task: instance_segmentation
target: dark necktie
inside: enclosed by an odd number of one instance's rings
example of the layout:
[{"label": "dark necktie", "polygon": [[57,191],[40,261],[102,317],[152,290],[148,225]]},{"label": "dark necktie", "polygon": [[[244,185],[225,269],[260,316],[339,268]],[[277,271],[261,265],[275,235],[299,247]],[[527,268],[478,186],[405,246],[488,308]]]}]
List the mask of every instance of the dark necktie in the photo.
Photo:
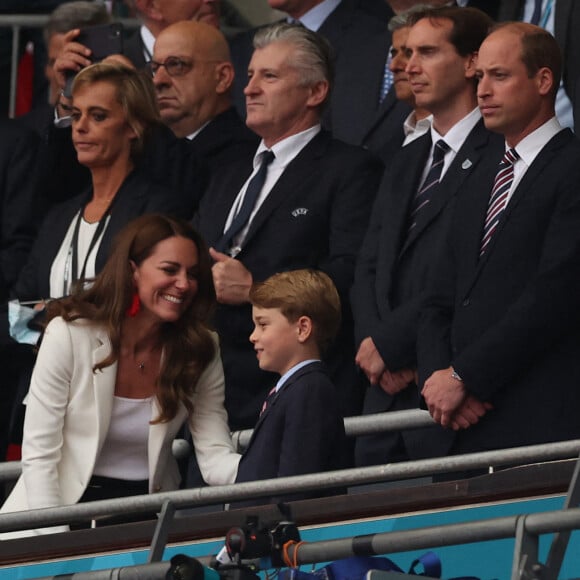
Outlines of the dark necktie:
[{"label": "dark necktie", "polygon": [[535,25],[539,25],[542,13],[542,6],[543,0],[535,0],[534,5],[534,10],[530,22]]},{"label": "dark necktie", "polygon": [[257,172],[248,184],[241,207],[227,230],[216,244],[216,249],[221,252],[226,252],[229,248],[233,239],[244,227],[248,221],[257,201],[259,195],[264,185],[266,178],[269,164],[274,160],[275,156],[272,151],[267,150],[261,153],[261,162]]},{"label": "dark necktie", "polygon": [[480,257],[483,255],[496,229],[500,219],[507,205],[508,197],[514,178],[514,164],[520,157],[513,147],[506,152],[500,163],[488,205],[482,239],[480,249]]},{"label": "dark necktie", "polygon": [[431,196],[439,182],[444,164],[444,158],[446,153],[450,148],[444,140],[440,139],[435,144],[431,166],[427,175],[422,185],[414,197],[409,219],[409,232],[416,226],[418,213],[429,203]]}]

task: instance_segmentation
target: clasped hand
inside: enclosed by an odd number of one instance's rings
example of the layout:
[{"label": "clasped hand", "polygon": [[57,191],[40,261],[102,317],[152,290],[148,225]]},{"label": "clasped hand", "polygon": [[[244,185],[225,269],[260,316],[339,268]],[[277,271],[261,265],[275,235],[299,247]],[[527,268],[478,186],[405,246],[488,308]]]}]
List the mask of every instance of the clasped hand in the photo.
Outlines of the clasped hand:
[{"label": "clasped hand", "polygon": [[455,430],[466,429],[475,424],[484,416],[486,412],[493,408],[490,403],[483,402],[467,392],[463,382],[452,377],[453,367],[436,371],[426,380],[421,393],[427,405],[429,412],[435,421],[445,427],[449,427]]},{"label": "clasped hand", "polygon": [[415,372],[411,369],[402,369],[398,371],[390,371],[388,370],[371,337],[367,337],[361,343],[355,358],[356,363],[366,375],[370,383],[374,385],[378,384],[387,394],[394,395],[406,388],[411,383],[415,380]]}]

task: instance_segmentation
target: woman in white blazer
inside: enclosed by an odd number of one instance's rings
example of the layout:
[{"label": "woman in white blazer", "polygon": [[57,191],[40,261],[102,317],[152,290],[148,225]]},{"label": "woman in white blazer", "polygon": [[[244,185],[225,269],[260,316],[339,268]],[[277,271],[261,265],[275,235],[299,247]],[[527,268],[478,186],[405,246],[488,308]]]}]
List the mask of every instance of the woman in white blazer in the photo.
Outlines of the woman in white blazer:
[{"label": "woman in white blazer", "polygon": [[[187,223],[164,216],[152,214],[136,219],[120,232],[107,264],[89,289],[77,289],[71,297],[53,302],[49,309],[50,320],[41,345],[28,394],[22,451],[22,475],[0,511],[5,512],[72,504],[82,501],[177,489],[181,478],[171,450],[172,441],[184,422],[188,421],[201,473],[208,484],[234,483],[240,457],[233,448],[224,407],[224,380],[216,335],[206,327],[214,297],[209,256],[203,240]],[[68,528],[54,527],[29,533],[55,532]]]}]

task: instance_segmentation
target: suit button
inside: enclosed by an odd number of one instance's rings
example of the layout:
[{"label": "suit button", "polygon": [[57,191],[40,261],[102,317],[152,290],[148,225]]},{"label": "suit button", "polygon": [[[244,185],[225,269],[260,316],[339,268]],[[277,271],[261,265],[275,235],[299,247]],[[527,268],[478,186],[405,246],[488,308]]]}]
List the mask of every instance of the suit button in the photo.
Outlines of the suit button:
[{"label": "suit button", "polygon": [[462,306],[467,307],[465,306],[469,306],[470,302],[470,299],[469,298],[465,299],[462,303]]}]

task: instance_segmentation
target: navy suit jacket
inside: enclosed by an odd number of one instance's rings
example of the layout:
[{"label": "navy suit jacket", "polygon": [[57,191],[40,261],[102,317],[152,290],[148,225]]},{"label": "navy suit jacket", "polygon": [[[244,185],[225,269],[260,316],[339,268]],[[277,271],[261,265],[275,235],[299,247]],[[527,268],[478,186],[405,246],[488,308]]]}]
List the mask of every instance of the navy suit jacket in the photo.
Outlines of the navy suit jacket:
[{"label": "navy suit jacket", "polygon": [[38,210],[38,176],[35,172],[39,139],[35,133],[17,125],[14,121],[3,121],[0,125],[0,301],[6,299],[9,291],[15,282],[26,259],[35,238],[40,217]]},{"label": "navy suit jacket", "polygon": [[[357,413],[353,384],[357,378],[345,373],[344,364],[351,364],[354,356],[348,294],[352,281],[356,254],[365,232],[370,211],[382,171],[382,164],[367,152],[334,139],[322,130],[296,157],[286,168],[252,221],[243,249],[237,257],[252,274],[255,281],[260,281],[277,272],[302,268],[313,268],[325,271],[336,284],[343,303],[343,333],[337,341],[335,365],[328,361],[333,379],[336,372],[343,375],[346,385],[339,384],[345,412]],[[273,381],[273,375],[260,371],[249,337],[253,329],[250,304],[240,305],[218,305],[216,324],[220,336],[226,383],[226,404],[232,429],[251,428],[256,422],[261,405]],[[227,217],[238,193],[252,171],[252,164],[247,162],[233,165],[214,177],[194,222],[209,245],[214,245],[222,236]]]},{"label": "navy suit jacket", "polygon": [[[574,121],[576,132],[580,119],[580,68],[578,64],[580,60],[580,37],[578,33],[580,29],[580,3],[576,0],[557,0],[554,4],[554,35],[560,47],[563,57],[563,81],[566,92],[573,105]],[[500,4],[498,20],[502,21],[511,20],[521,20],[525,3],[524,0],[503,0]]]},{"label": "navy suit jacket", "polygon": [[210,177],[213,173],[222,171],[232,163],[243,161],[251,163],[260,140],[258,136],[245,125],[233,106],[212,119],[191,142],[194,150],[204,159],[208,166]]},{"label": "navy suit jacket", "polygon": [[[416,227],[408,234],[410,208],[420,184],[420,180],[431,149],[430,132],[401,149],[386,172],[378,192],[369,227],[357,263],[353,288],[351,293],[357,344],[370,335],[389,370],[396,371],[405,368],[417,368],[416,344],[421,304],[430,287],[435,271],[437,258],[446,238],[455,201],[458,196],[466,193],[471,182],[494,171],[504,149],[504,139],[487,131],[480,119],[467,137],[431,198],[430,202],[419,214]],[[402,434],[408,455],[413,459],[443,455],[452,441],[448,431],[428,429],[407,431]],[[417,389],[413,385],[394,396],[388,394],[379,386],[370,386],[365,402],[365,413],[418,408],[420,403]],[[394,443],[392,434],[387,433],[358,439],[357,456],[359,463],[377,463],[388,460],[389,443]]]},{"label": "navy suit jacket", "polygon": [[580,436],[580,356],[580,196],[580,143],[569,130],[557,134],[540,152],[519,183],[483,256],[479,260],[479,248],[494,175],[472,184],[466,194],[458,197],[447,243],[439,261],[435,280],[421,316],[418,345],[420,384],[436,370],[453,366],[463,379],[467,390],[481,401],[490,401],[494,407],[475,425],[456,434],[453,450],[459,453],[576,438]]},{"label": "navy suit jacket", "polygon": [[[320,362],[313,362],[296,371],[282,386],[272,399],[256,423],[250,442],[240,461],[236,482],[270,479],[340,469],[344,467],[345,435],[344,424],[337,400],[335,388]],[[257,499],[236,503],[231,506],[236,507],[318,497],[325,494],[319,491]]]}]

